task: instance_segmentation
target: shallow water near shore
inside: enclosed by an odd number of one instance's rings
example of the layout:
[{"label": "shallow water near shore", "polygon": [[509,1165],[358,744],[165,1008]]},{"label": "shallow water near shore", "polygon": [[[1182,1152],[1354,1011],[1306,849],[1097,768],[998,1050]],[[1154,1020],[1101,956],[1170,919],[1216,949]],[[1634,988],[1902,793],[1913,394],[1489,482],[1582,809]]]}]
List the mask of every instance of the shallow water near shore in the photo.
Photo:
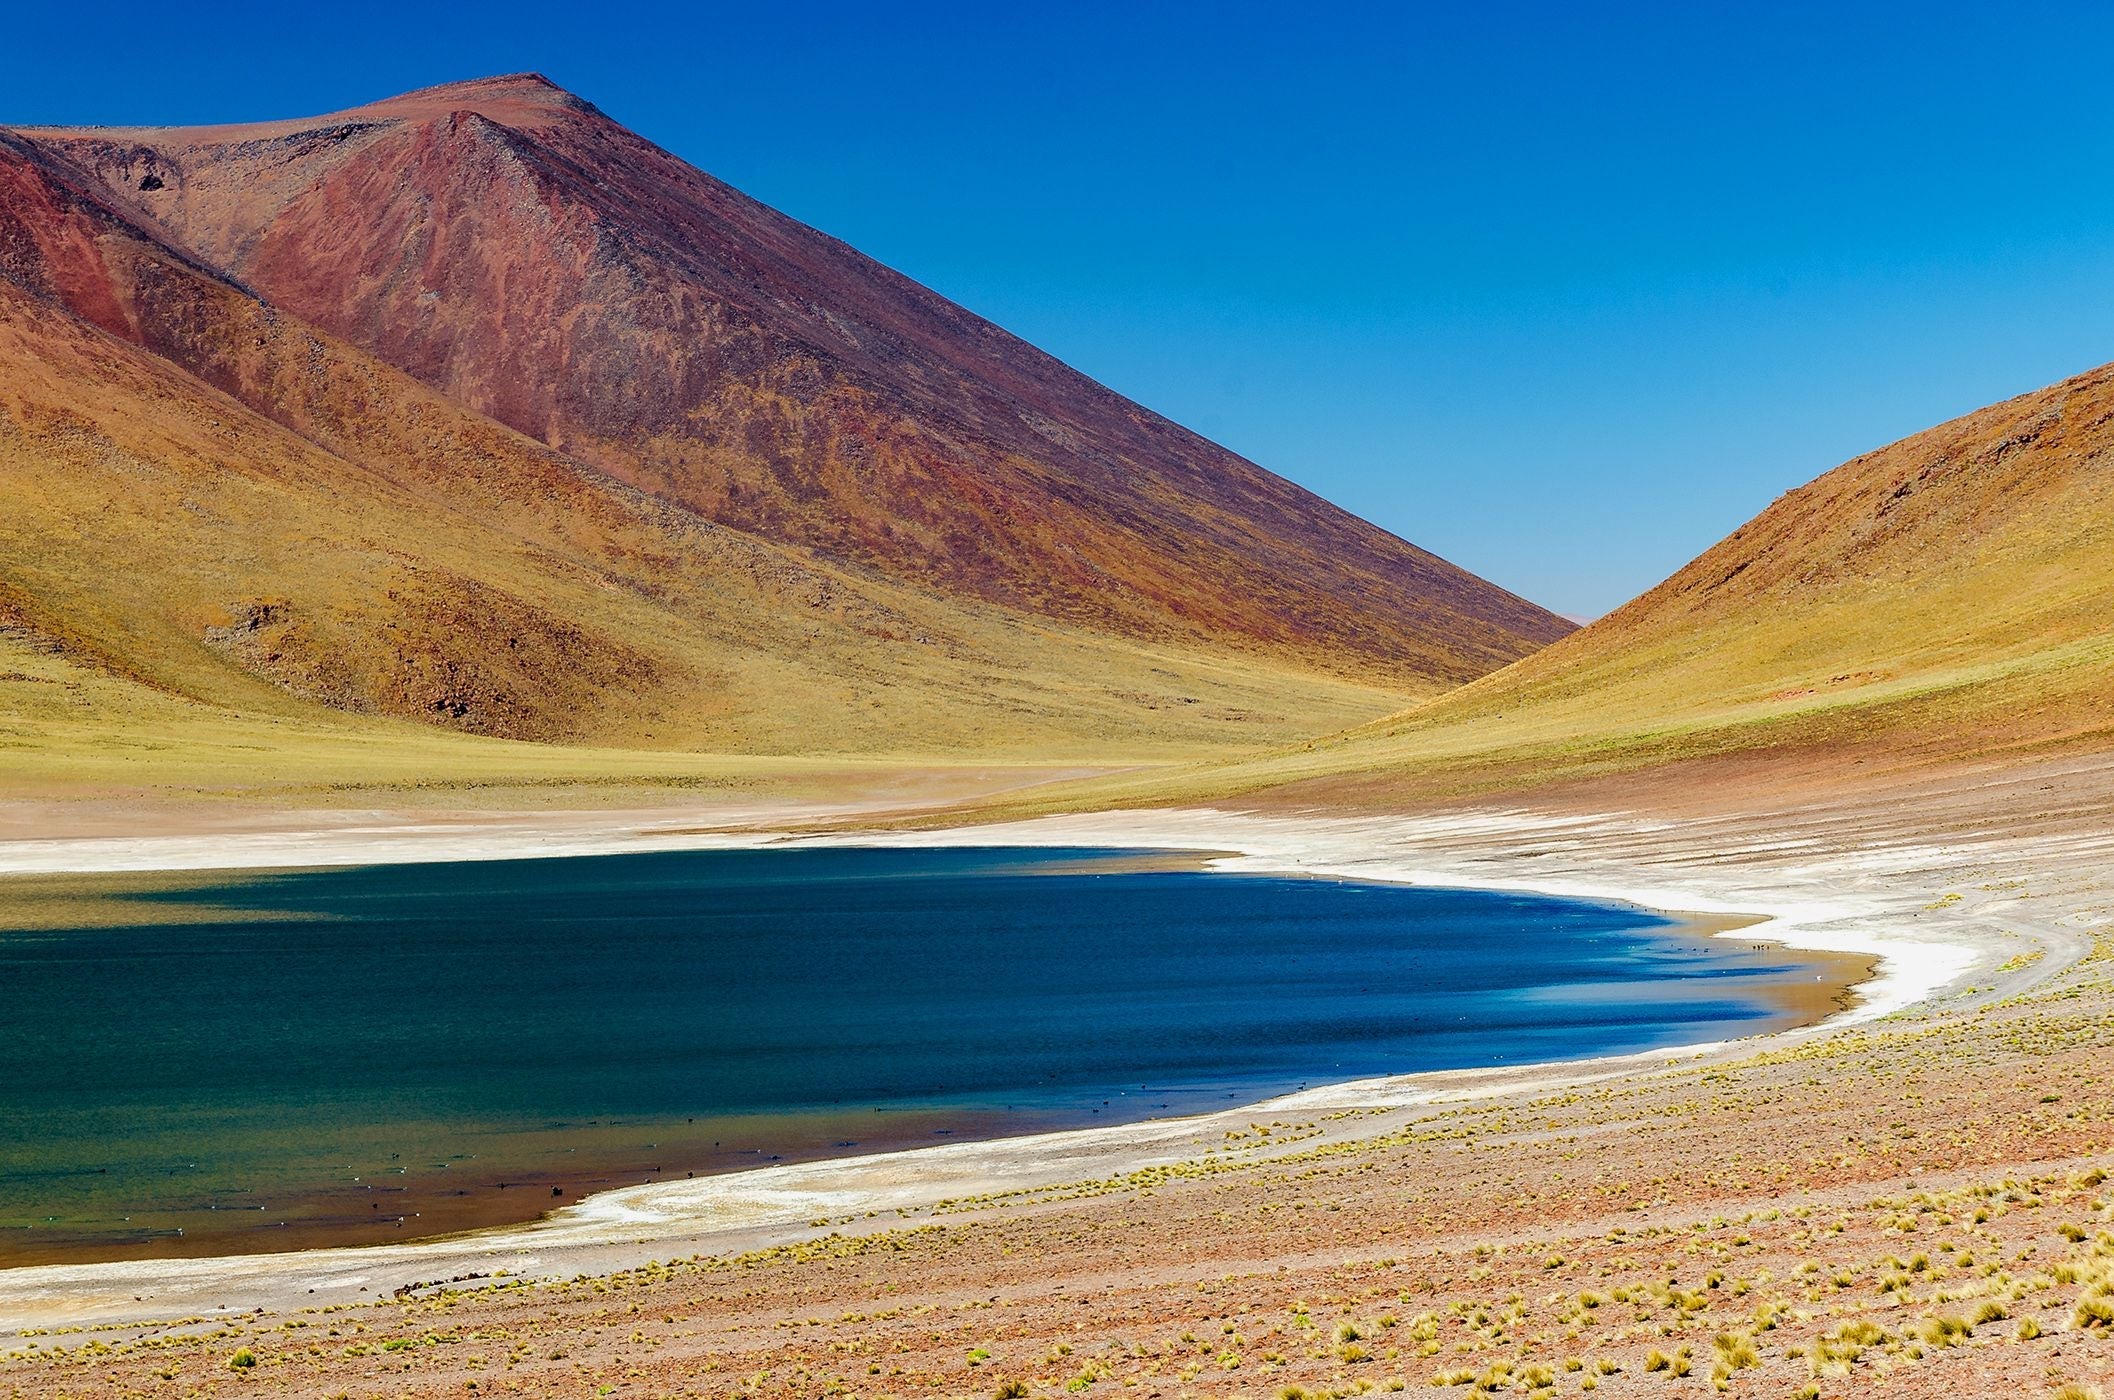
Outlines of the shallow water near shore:
[{"label": "shallow water near shore", "polygon": [[395,1241],[524,1220],[597,1189],[760,1164],[1198,1111],[1346,1078],[1617,1053],[1764,1032],[1824,1014],[1855,970],[1846,961],[1702,936],[1677,921],[1626,906],[1525,895],[1204,871],[1193,856],[1094,849],[791,849],[602,856],[190,877],[102,877],[0,891],[0,1264],[205,1254]]}]

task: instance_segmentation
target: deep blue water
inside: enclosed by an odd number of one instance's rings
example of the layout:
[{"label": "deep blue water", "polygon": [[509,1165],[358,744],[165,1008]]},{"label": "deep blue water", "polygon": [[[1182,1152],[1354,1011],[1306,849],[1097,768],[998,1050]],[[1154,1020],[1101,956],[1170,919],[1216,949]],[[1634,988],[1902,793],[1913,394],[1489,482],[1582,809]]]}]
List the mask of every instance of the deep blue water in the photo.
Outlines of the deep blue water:
[{"label": "deep blue water", "polygon": [[413,1234],[534,1214],[560,1192],[768,1159],[1208,1107],[1334,1079],[1631,1050],[1755,1031],[1785,1019],[1784,987],[1815,978],[1794,956],[1685,935],[1660,917],[1626,907],[1517,895],[1165,869],[1109,850],[804,849],[402,866],[233,877],[210,887],[142,896],[169,910],[168,922],[0,934],[0,1260],[274,1246],[408,1229]]}]

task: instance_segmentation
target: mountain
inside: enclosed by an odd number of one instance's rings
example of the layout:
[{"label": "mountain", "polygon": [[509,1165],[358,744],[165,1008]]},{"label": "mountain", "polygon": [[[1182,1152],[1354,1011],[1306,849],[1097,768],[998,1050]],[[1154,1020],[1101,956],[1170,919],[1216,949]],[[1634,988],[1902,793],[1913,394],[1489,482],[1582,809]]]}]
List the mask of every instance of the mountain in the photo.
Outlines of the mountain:
[{"label": "mountain", "polygon": [[1302,709],[1351,717],[1385,693],[1322,677],[1231,666],[1196,649],[1153,647],[893,584],[712,523],[653,499],[461,407],[372,357],[280,312],[78,190],[35,147],[0,135],[0,478],[10,510],[0,515],[0,660],[10,713],[78,718],[83,702],[117,715],[156,705],[115,685],[239,714],[297,720],[315,710],[422,721],[482,735],[556,742],[814,752],[1083,749],[1097,742],[1175,748],[1309,723]]},{"label": "mountain", "polygon": [[58,765],[151,729],[168,751],[263,722],[321,745],[410,743],[404,722],[472,735],[654,750],[1139,757],[1272,742],[1369,717],[1502,664],[1569,626],[1123,400],[952,304],[696,172],[537,78],[448,87],[315,121],[210,130],[0,130],[0,641],[0,740]]},{"label": "mountain", "polygon": [[328,117],[241,127],[27,132],[86,171],[171,242],[287,311],[405,371],[458,403],[698,516],[891,578],[1131,636],[1259,651],[1305,666],[1428,690],[1473,678],[1563,634],[1567,625],[1133,404],[934,293],[694,169],[537,76],[445,86]]},{"label": "mountain", "polygon": [[1398,805],[1599,780],[1604,801],[1650,792],[1655,806],[1675,800],[1680,787],[1737,791],[1772,783],[1833,786],[1945,764],[1990,763],[2108,747],[2114,740],[2114,419],[2114,366],[2107,366],[1949,422],[1848,462],[1785,496],[1659,586],[1560,642],[1464,687],[1367,726],[1270,755],[1051,796],[1050,801],[1187,801],[1272,788],[1282,801]]}]

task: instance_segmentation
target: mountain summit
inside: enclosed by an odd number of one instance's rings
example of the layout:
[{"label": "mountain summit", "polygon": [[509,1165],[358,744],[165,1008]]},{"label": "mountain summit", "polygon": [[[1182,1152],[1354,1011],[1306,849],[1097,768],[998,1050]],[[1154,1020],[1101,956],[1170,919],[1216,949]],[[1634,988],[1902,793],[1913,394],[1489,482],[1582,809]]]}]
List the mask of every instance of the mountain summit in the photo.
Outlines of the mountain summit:
[{"label": "mountain summit", "polygon": [[[598,502],[622,502],[625,568],[638,606],[676,606],[663,572],[693,565],[697,530],[801,570],[820,570],[892,609],[968,610],[994,639],[1045,627],[1086,647],[1159,648],[1196,663],[1415,698],[1483,675],[1572,630],[1565,621],[1414,547],[1118,395],[937,294],[709,177],[535,74],[446,85],[314,119],[196,128],[21,128],[0,151],[17,189],[0,274],[36,306],[137,346],[316,448],[398,481],[434,467],[403,421],[373,421],[419,402],[418,422],[494,446],[449,489],[512,493],[480,523],[538,508],[494,461],[534,460]],[[723,666],[709,648],[654,658],[675,644],[636,619],[611,682],[644,715],[660,676]],[[392,710],[370,683],[324,684],[274,651],[222,647],[222,656],[325,703]],[[305,600],[297,574],[260,626],[360,628],[362,599]],[[448,572],[559,622],[592,640],[597,628],[518,578],[503,586],[465,559]],[[200,606],[259,615],[233,573],[198,581]],[[564,573],[578,521],[539,523],[539,565]],[[465,636],[433,640],[463,667],[478,663],[480,603],[461,604]],[[1135,711],[1212,702],[1187,681]],[[53,613],[29,578],[11,578],[17,611]],[[881,638],[857,668],[890,674],[899,638]],[[562,709],[586,717],[604,700],[577,694]],[[295,341],[316,346],[311,366],[289,363]],[[1121,733],[1126,721],[1104,713],[1096,730]],[[1069,694],[1080,677],[1036,682]],[[349,476],[340,508],[361,508]]]}]

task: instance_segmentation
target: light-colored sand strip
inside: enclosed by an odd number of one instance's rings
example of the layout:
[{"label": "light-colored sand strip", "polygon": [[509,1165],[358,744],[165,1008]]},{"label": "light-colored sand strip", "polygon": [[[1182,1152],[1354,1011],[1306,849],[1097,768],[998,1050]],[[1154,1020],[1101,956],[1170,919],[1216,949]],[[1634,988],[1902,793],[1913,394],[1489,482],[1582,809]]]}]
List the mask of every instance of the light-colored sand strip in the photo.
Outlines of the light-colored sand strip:
[{"label": "light-colored sand strip", "polygon": [[[860,809],[775,804],[674,814],[583,812],[488,816],[402,818],[386,813],[288,813],[286,825],[273,829],[114,837],[69,837],[0,841],[0,875],[290,869],[562,857],[768,843],[777,839],[768,828],[860,815]],[[683,831],[707,821],[725,834],[703,835]]]},{"label": "light-colored sand strip", "polygon": [[[1827,828],[1757,829],[1752,823],[1680,822],[1500,810],[1417,818],[1258,815],[1213,811],[1113,813],[953,831],[801,837],[800,844],[1115,846],[1230,852],[1222,868],[1554,893],[1684,910],[1762,914],[1768,922],[1738,930],[1737,938],[1877,956],[1881,973],[1845,1020],[1871,1020],[1922,1000],[2006,994],[2056,971],[2089,948],[2075,903],[2059,898],[2066,873],[2099,872],[2114,855],[2114,836],[1884,843]],[[875,1229],[925,1217],[936,1202],[1091,1179],[1200,1157],[1237,1124],[1363,1107],[1380,1111],[1316,1128],[1334,1137],[1381,1132],[1453,1102],[1535,1090],[1762,1048],[1752,1040],[1614,1060],[1418,1075],[1333,1085],[1216,1115],[945,1146],[626,1188],[590,1197],[535,1224],[423,1244],[217,1259],[24,1268],[0,1273],[0,1330],[350,1301],[412,1282],[470,1274],[572,1275],[678,1253],[729,1251],[819,1234],[827,1228]],[[648,824],[600,813],[538,819],[255,833],[234,837],[28,842],[0,844],[0,871],[266,868],[756,846],[781,839],[765,831],[695,831],[664,813]],[[2027,950],[2043,954],[2029,966],[1997,970]]]}]

